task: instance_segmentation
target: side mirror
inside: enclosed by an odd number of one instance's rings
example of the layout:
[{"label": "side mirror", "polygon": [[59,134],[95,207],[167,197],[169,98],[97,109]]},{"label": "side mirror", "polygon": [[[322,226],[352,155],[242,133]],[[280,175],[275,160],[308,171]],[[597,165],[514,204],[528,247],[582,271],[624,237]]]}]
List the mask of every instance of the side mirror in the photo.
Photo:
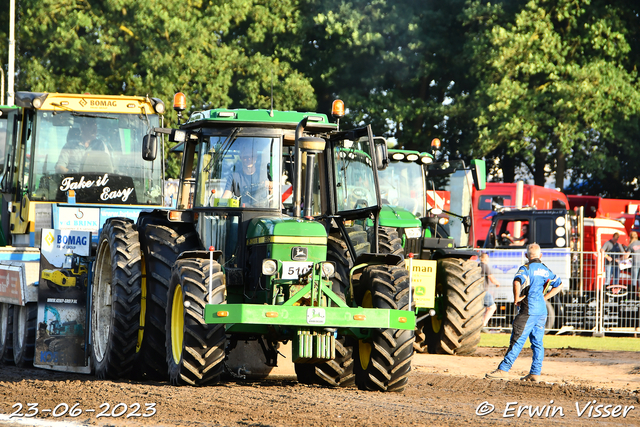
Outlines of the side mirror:
[{"label": "side mirror", "polygon": [[486,164],[484,160],[476,159],[471,160],[471,169],[475,188],[479,191],[486,189]]},{"label": "side mirror", "polygon": [[389,163],[387,144],[386,139],[382,137],[374,137],[373,139],[375,150],[377,169],[382,170],[386,169]]},{"label": "side mirror", "polygon": [[157,155],[157,136],[152,134],[148,134],[143,137],[142,152],[142,156],[143,160],[148,161],[152,161],[156,159]]}]

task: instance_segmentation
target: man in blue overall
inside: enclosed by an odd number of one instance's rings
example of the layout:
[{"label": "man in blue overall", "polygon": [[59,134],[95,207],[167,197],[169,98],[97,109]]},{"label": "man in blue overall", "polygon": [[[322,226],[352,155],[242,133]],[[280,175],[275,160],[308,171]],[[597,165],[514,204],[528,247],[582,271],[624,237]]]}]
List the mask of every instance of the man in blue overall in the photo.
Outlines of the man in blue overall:
[{"label": "man in blue overall", "polygon": [[541,262],[541,252],[539,244],[533,243],[527,246],[527,258],[529,262],[518,269],[513,282],[514,301],[519,310],[513,322],[509,349],[499,367],[494,371],[486,374],[486,378],[499,379],[508,379],[508,373],[521,351],[528,337],[533,351],[532,363],[530,373],[521,379],[529,381],[540,381],[542,363],[544,355],[543,339],[547,313],[546,302],[561,290],[562,282],[554,273]]}]

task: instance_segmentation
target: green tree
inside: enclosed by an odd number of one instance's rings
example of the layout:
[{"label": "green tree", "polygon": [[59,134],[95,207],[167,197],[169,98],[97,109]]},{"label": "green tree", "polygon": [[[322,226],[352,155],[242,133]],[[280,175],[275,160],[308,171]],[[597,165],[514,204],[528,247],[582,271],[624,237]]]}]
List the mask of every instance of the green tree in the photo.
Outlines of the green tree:
[{"label": "green tree", "polygon": [[467,72],[468,63],[464,53],[465,40],[462,21],[458,19],[464,8],[465,0],[408,0],[357,0],[346,2],[339,0],[305,0],[302,7],[305,12],[302,17],[305,36],[303,47],[304,67],[303,72],[311,77],[318,96],[319,106],[327,111],[333,99],[339,97],[343,99],[349,112],[346,122],[349,126],[364,122],[371,123],[376,134],[396,138],[402,147],[427,150],[433,137],[440,138],[446,151],[455,156],[467,154],[472,142],[468,128],[472,123],[471,118],[458,102],[461,96],[473,87]]},{"label": "green tree", "polygon": [[[627,29],[624,15],[629,9],[610,5],[608,1],[586,0],[531,0],[509,25],[495,25],[501,14],[500,6],[484,6],[478,1],[471,2],[468,11],[469,22],[485,21],[484,29],[470,36],[470,44],[474,52],[474,69],[479,81],[474,93],[475,119],[478,129],[478,147],[484,155],[499,152],[521,156],[524,164],[529,168],[536,184],[544,185],[546,177],[555,171],[556,186],[562,188],[567,166],[579,172],[575,177],[590,175],[621,160],[609,157],[615,152],[620,152],[622,136],[636,135],[640,98],[636,69],[629,61],[631,47],[626,37]],[[496,16],[493,21],[486,16]],[[635,43],[637,47],[637,29]]]},{"label": "green tree", "polygon": [[[189,0],[185,2],[162,0],[21,0],[19,11],[21,23],[18,36],[20,53],[18,86],[20,90],[150,95],[163,99],[168,105],[168,119],[174,123],[176,117],[170,108],[174,92],[181,91],[186,93],[190,111],[216,107],[239,108],[268,108],[271,104],[271,86],[273,81],[273,106],[278,109],[313,110],[316,105],[314,92],[309,80],[294,68],[294,62],[299,61],[297,0]],[[169,177],[178,174],[177,163],[174,159],[167,166]]]}]

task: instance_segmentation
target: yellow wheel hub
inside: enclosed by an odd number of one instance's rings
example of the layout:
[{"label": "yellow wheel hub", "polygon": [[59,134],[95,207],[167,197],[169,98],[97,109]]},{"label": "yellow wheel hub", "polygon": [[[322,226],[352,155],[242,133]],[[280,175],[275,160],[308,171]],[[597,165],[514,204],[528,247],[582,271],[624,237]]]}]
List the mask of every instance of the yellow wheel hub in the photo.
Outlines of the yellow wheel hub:
[{"label": "yellow wheel hub", "polygon": [[138,338],[136,346],[136,352],[139,352],[142,344],[143,339],[145,322],[146,314],[146,298],[147,294],[146,283],[146,268],[145,264],[144,257],[141,258],[142,265],[141,290],[141,300],[140,323],[140,328],[138,332]]},{"label": "yellow wheel hub", "polygon": [[171,334],[171,346],[173,358],[176,364],[180,364],[183,345],[184,323],[184,306],[182,289],[180,285],[177,285],[174,291],[171,315],[171,324],[170,328]]},{"label": "yellow wheel hub", "polygon": [[439,333],[440,330],[442,325],[442,321],[437,315],[435,316],[431,316],[431,320],[432,328],[433,332],[438,333]]},{"label": "yellow wheel hub", "polygon": [[[370,362],[371,358],[372,347],[371,344],[367,343],[362,340],[359,340],[359,357],[361,366],[363,370],[366,370]],[[364,296],[362,302],[362,308],[373,308],[372,301],[372,296],[370,291],[367,291]]]}]

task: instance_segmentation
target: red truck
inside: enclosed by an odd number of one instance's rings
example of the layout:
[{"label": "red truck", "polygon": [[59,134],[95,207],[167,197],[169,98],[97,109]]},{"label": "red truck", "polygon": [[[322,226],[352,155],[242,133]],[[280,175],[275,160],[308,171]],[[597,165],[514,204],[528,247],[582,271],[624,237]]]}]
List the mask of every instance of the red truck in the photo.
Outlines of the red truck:
[{"label": "red truck", "polygon": [[493,322],[504,326],[509,325],[516,312],[513,302],[512,284],[514,275],[520,266],[526,262],[524,244],[517,246],[503,237],[506,232],[515,236],[517,227],[527,225],[527,238],[541,245],[543,262],[559,276],[563,283],[562,292],[547,304],[548,313],[547,328],[555,329],[571,327],[577,330],[592,330],[596,325],[598,293],[600,293],[602,325],[606,329],[640,327],[640,301],[637,289],[632,288],[629,266],[621,266],[618,278],[607,283],[603,258],[600,252],[604,243],[615,233],[620,233],[619,242],[624,245],[628,244],[628,236],[624,227],[619,221],[605,218],[583,218],[563,209],[540,210],[532,209],[499,209],[494,216],[484,246],[495,277],[501,285],[497,288],[492,286],[489,291],[494,295],[497,307]]},{"label": "red truck", "polygon": [[640,200],[616,199],[604,198],[597,196],[569,195],[568,198],[570,209],[574,210],[580,207],[584,207],[584,216],[588,218],[608,218],[617,220],[624,224],[628,234],[634,228],[634,220],[640,205]]},{"label": "red truck", "polygon": [[[487,183],[485,190],[473,192],[473,238],[477,247],[482,247],[491,223],[491,217],[496,209],[500,207],[534,207],[539,210],[548,209],[569,209],[569,202],[566,195],[555,189],[534,185],[525,184],[521,183]],[[518,192],[519,185],[523,188]]]}]

